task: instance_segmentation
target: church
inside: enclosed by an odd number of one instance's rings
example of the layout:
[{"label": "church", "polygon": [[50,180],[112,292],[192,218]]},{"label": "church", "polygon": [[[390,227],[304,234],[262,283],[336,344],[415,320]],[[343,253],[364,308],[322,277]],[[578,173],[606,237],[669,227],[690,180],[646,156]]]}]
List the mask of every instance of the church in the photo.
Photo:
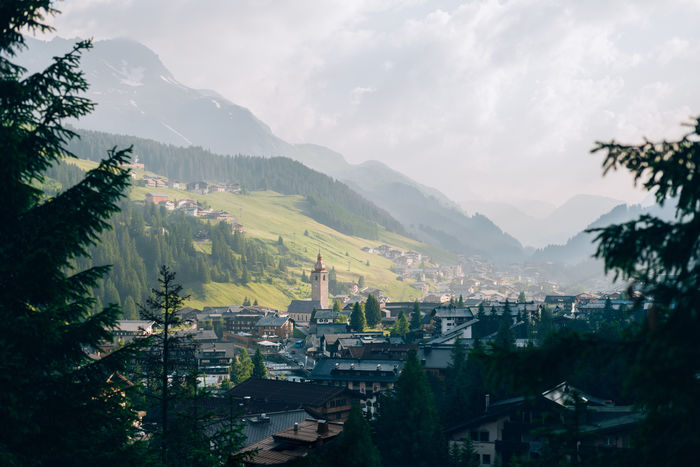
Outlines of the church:
[{"label": "church", "polygon": [[330,309],[328,291],[329,287],[328,278],[328,272],[323,263],[320,251],[313,269],[310,274],[310,280],[312,288],[312,295],[311,300],[292,300],[288,308],[289,317],[297,323],[304,324],[308,324],[314,308],[318,311]]}]

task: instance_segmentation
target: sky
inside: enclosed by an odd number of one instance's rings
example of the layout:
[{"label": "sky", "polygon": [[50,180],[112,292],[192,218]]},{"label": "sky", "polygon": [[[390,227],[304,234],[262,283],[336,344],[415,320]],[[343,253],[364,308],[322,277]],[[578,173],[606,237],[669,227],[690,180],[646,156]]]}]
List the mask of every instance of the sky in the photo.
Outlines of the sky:
[{"label": "sky", "polygon": [[437,188],[456,201],[536,199],[559,205],[577,193],[598,194],[628,201],[640,201],[644,196],[624,172],[601,177],[602,155],[589,154],[595,141],[641,142],[641,138],[676,138],[688,130],[679,125],[700,112],[700,0],[591,0],[378,1],[349,0],[250,0],[69,0],[56,4],[63,13],[52,21],[61,37],[132,38],[152,48],[179,81],[191,87],[213,89],[235,103],[247,107],[277,135],[292,143],[308,142],[329,146],[354,164],[375,158],[420,182]]}]

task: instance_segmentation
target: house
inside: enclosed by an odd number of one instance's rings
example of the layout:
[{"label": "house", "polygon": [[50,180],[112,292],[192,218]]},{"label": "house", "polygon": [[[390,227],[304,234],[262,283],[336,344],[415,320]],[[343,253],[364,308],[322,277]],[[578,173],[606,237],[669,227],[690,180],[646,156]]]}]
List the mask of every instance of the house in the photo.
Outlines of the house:
[{"label": "house", "polygon": [[417,355],[426,373],[434,376],[442,380],[444,380],[447,370],[452,360],[452,353],[454,348],[454,344],[434,344],[429,344],[419,346]]},{"label": "house", "polygon": [[114,338],[124,343],[128,343],[137,337],[150,335],[155,332],[155,321],[139,320],[118,320],[116,327],[112,330]]},{"label": "house", "polygon": [[570,314],[574,312],[574,308],[576,301],[576,296],[566,295],[547,295],[544,300],[544,304],[557,308],[566,314]]},{"label": "house", "polygon": [[293,410],[248,414],[241,418],[242,426],[243,424],[242,433],[245,437],[244,448],[260,441],[276,433],[292,426],[296,423],[300,423],[307,419],[309,415],[304,409],[295,409]]},{"label": "house", "polygon": [[303,409],[313,416],[318,418],[334,420],[344,420],[350,412],[352,401],[358,397],[345,388],[311,383],[304,383],[280,380],[249,378],[227,392],[226,396],[241,404],[240,408],[246,413],[255,412],[271,412],[283,410]]},{"label": "house", "polygon": [[288,339],[292,336],[293,330],[293,326],[292,322],[288,316],[277,316],[273,314],[268,314],[268,315],[261,317],[255,325],[256,331],[256,335],[261,337],[273,335],[284,339]]},{"label": "house", "polygon": [[477,337],[474,331],[475,326],[480,321],[477,319],[470,319],[470,320],[455,326],[450,327],[447,331],[436,338],[430,341],[430,344],[454,344],[458,338],[463,341],[472,339]]},{"label": "house", "polygon": [[311,381],[334,386],[339,386],[368,395],[375,395],[382,391],[393,388],[405,363],[400,360],[371,359],[365,360],[353,359],[325,358],[317,361],[309,377]]},{"label": "house", "polygon": [[431,314],[437,331],[442,335],[446,334],[456,327],[469,321],[473,320],[474,316],[469,307],[463,307],[459,308],[452,306],[442,306],[442,305],[433,309]]},{"label": "house", "polygon": [[167,194],[159,193],[147,193],[146,196],[145,201],[146,203],[150,203],[158,205],[160,202],[169,200],[168,199],[168,195]]},{"label": "house", "polygon": [[280,465],[290,463],[307,455],[310,450],[320,447],[342,434],[343,424],[318,420],[308,419],[297,423],[241,450],[236,453],[254,452],[253,456],[246,459],[243,463],[247,466]]},{"label": "house", "polygon": [[175,203],[171,200],[164,200],[166,201],[161,201],[157,204],[160,206],[163,206],[166,210],[173,211],[175,210]]},{"label": "house", "polygon": [[234,355],[234,349],[233,344],[229,343],[204,343],[199,345],[195,354],[198,364],[199,371],[206,376],[214,376],[217,383],[221,383],[230,373]]},{"label": "house", "polygon": [[327,311],[319,311],[315,314],[314,318],[317,324],[326,324],[333,323],[340,315],[340,313],[335,311]]},{"label": "house", "polygon": [[451,445],[470,439],[482,465],[489,465],[498,462],[506,465],[514,455],[524,459],[538,459],[552,437],[560,436],[576,426],[580,437],[577,443],[579,457],[584,460],[590,456],[629,446],[632,433],[644,415],[629,406],[615,406],[613,402],[600,399],[570,386],[565,382],[535,397],[517,397],[491,403],[487,394],[483,414],[447,429],[446,433]]}]

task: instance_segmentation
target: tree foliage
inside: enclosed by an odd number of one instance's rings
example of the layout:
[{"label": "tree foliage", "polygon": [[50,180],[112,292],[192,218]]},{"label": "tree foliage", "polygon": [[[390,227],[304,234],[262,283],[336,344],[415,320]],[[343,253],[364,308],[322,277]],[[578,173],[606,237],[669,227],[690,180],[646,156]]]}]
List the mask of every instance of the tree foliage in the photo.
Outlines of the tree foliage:
[{"label": "tree foliage", "polygon": [[365,330],[366,324],[366,319],[363,307],[360,302],[356,302],[353,306],[353,308],[350,319],[350,326],[352,330],[361,332]]},{"label": "tree foliage", "polygon": [[44,172],[53,164],[66,157],[76,157],[65,147],[75,133],[64,126],[64,120],[83,117],[93,109],[93,103],[80,96],[88,87],[78,67],[81,52],[91,47],[90,41],[79,42],[65,55],[53,59],[50,65],[42,71],[26,77],[26,70],[10,61],[25,45],[22,33],[53,30],[44,21],[56,13],[49,0],[4,1],[0,7],[0,150],[3,160],[0,183],[3,200],[0,222],[0,313],[5,329],[0,336],[0,408],[0,465],[87,465],[129,462],[135,445],[129,443],[134,415],[125,399],[121,379],[111,376],[123,369],[128,349],[97,360],[89,357],[88,351],[112,339],[111,330],[120,314],[119,306],[112,305],[97,310],[89,292],[108,271],[108,266],[102,265],[83,270],[75,268],[75,259],[84,255],[108,224],[109,216],[118,210],[117,202],[128,187],[130,174],[119,165],[128,162],[129,150],[110,150],[96,168],[81,177],[73,187],[51,196],[37,188],[44,179]]},{"label": "tree foliage", "polygon": [[396,466],[430,466],[445,465],[447,460],[447,447],[434,399],[425,373],[415,351],[411,351],[395,386],[393,394],[381,397],[379,418],[377,422],[377,433],[385,434],[377,438],[384,465],[389,467]]},{"label": "tree foliage", "polygon": [[380,305],[376,298],[371,294],[369,294],[366,301],[365,306],[365,314],[367,325],[371,328],[376,327],[381,321],[381,312]]},{"label": "tree foliage", "polygon": [[264,359],[259,347],[258,346],[252,360],[253,366],[252,373],[251,377],[265,379],[267,378],[267,369],[265,366]]}]

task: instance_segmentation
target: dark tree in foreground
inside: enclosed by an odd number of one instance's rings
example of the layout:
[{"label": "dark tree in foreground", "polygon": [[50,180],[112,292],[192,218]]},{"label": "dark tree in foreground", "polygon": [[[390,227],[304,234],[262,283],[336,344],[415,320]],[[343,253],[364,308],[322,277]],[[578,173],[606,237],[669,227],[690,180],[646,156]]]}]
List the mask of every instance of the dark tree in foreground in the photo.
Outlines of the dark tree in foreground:
[{"label": "dark tree in foreground", "polygon": [[658,204],[675,203],[675,218],[668,221],[646,215],[629,222],[596,230],[598,246],[596,257],[604,259],[606,271],[612,271],[615,276],[636,283],[643,294],[652,298],[654,303],[644,324],[633,337],[621,342],[635,362],[629,372],[629,382],[638,405],[648,412],[637,441],[634,462],[645,465],[682,464],[696,456],[695,447],[700,436],[700,381],[700,347],[697,340],[700,335],[700,119],[694,119],[691,131],[678,141],[654,143],[647,141],[637,146],[622,145],[614,142],[598,144],[593,151],[607,153],[603,165],[605,172],[625,168],[634,175],[635,181],[654,194]]},{"label": "dark tree in foreground", "polygon": [[447,460],[447,447],[432,393],[425,373],[415,351],[411,351],[394,388],[393,394],[381,397],[379,418],[377,422],[378,443],[384,465],[402,467],[409,466],[432,467],[445,464]]},{"label": "dark tree in foreground", "polygon": [[24,0],[0,3],[0,151],[3,167],[0,173],[0,192],[4,201],[0,213],[0,315],[3,325],[0,344],[0,465],[106,465],[133,461],[129,454],[134,446],[129,441],[134,415],[125,400],[120,378],[113,375],[123,369],[126,355],[124,349],[102,359],[91,358],[88,353],[113,338],[111,332],[121,312],[114,304],[97,310],[91,292],[108,270],[108,265],[80,271],[74,269],[74,260],[83,255],[106,227],[109,216],[118,210],[117,203],[129,185],[129,173],[119,166],[128,161],[128,151],[109,151],[105,159],[73,186],[51,197],[40,191],[44,171],[62,159],[75,156],[66,149],[67,142],[76,135],[62,124],[67,119],[83,117],[93,109],[92,102],[77,96],[88,88],[79,67],[80,52],[91,47],[90,41],[80,42],[64,56],[54,58],[49,66],[41,72],[26,77],[26,70],[10,61],[25,45],[21,33],[52,30],[43,21],[56,13],[49,1]]},{"label": "dark tree in foreground", "polygon": [[379,452],[372,440],[369,426],[362,414],[359,404],[353,404],[347,420],[345,421],[342,433],[339,439],[333,442],[329,449],[322,457],[318,464],[323,466],[346,467],[377,467],[381,466],[381,462]]},{"label": "dark tree in foreground", "polygon": [[633,402],[643,411],[644,419],[633,440],[633,449],[618,452],[615,465],[685,465],[696,456],[697,441],[700,437],[700,346],[698,342],[700,331],[700,171],[700,118],[691,124],[692,131],[678,141],[646,142],[638,146],[622,145],[615,142],[597,144],[593,152],[605,152],[604,173],[624,167],[634,175],[635,181],[654,194],[659,204],[672,203],[676,208],[674,219],[664,220],[645,214],[635,220],[594,230],[598,247],[596,256],[604,260],[606,270],[618,278],[631,282],[630,294],[636,301],[646,297],[654,301],[641,325],[631,328],[620,338],[611,339],[607,334],[571,334],[550,336],[541,348],[519,353],[505,352],[497,356],[499,371],[513,387],[528,388],[534,393],[569,377],[575,367],[605,366],[611,361],[625,362],[618,370],[618,377],[624,377]]},{"label": "dark tree in foreground", "polygon": [[159,403],[161,433],[160,446],[163,464],[167,464],[169,459],[168,448],[175,441],[170,439],[169,425],[171,417],[170,410],[174,396],[171,392],[171,388],[180,380],[190,375],[195,364],[194,355],[194,344],[190,336],[182,333],[177,334],[177,328],[181,323],[178,313],[188,296],[182,296],[182,285],[175,283],[175,273],[169,270],[165,265],[160,268],[158,281],[160,287],[152,289],[152,296],[148,299],[145,307],[141,306],[141,317],[146,320],[153,321],[159,331],[152,339],[154,343],[145,354],[145,359],[148,373],[152,378],[151,391],[150,396]]}]

